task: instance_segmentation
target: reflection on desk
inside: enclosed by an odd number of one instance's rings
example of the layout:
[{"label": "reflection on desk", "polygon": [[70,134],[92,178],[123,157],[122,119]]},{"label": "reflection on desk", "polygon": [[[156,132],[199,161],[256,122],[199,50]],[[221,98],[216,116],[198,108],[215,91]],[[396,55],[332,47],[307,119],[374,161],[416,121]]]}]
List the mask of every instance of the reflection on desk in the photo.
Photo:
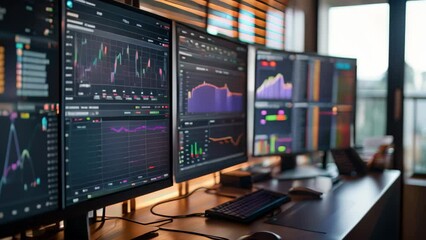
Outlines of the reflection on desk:
[{"label": "reflection on desk", "polygon": [[[399,225],[400,193],[400,172],[395,170],[387,170],[382,173],[369,174],[363,177],[344,177],[338,187],[333,187],[330,183],[324,191],[324,197],[318,200],[294,200],[281,206],[281,213],[271,219],[264,217],[250,224],[244,224],[214,219],[199,217],[176,219],[170,224],[164,225],[169,229],[174,229],[204,233],[231,239],[237,239],[241,236],[262,231],[270,231],[276,233],[286,240],[299,239],[399,239],[400,231]],[[199,191],[188,198],[158,206],[156,212],[172,215],[179,215],[197,212],[203,212],[208,209],[232,199]],[[257,184],[256,187],[287,193],[292,185],[318,186],[326,181],[321,178],[315,180],[281,181],[274,179]],[[182,233],[169,232],[160,230],[156,240],[164,240],[168,239],[181,240],[206,239],[204,237]],[[151,214],[148,206],[125,216],[136,221],[147,222],[162,219]],[[104,228],[96,233],[103,235]]]},{"label": "reflection on desk", "polygon": [[289,189],[289,192],[292,196],[296,195],[315,198],[320,198],[323,194],[323,192],[307,187],[301,186],[297,186],[299,187],[293,187]]}]

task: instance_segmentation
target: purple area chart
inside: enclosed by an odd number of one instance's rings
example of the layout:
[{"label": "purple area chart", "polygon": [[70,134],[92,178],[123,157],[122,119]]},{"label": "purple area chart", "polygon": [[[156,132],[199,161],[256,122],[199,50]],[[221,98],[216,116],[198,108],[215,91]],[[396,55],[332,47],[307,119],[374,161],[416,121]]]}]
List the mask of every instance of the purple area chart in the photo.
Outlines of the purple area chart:
[{"label": "purple area chart", "polygon": [[243,93],[231,92],[226,84],[222,87],[220,87],[204,82],[203,83],[195,87],[190,91],[188,93],[188,112],[191,113],[228,112],[241,112],[243,108]]},{"label": "purple area chart", "polygon": [[291,100],[292,98],[292,83],[286,83],[284,77],[281,73],[279,73],[275,76],[271,76],[264,80],[262,84],[258,87],[256,91],[256,95],[257,99],[270,99]]}]

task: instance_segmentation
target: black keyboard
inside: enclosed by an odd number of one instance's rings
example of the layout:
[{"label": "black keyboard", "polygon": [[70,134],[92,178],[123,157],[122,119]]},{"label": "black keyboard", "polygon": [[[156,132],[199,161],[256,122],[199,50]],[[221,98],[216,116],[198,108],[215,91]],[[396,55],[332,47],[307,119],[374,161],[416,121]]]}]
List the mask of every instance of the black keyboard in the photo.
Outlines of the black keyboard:
[{"label": "black keyboard", "polygon": [[227,219],[245,223],[251,222],[257,218],[262,216],[266,214],[272,210],[291,200],[288,195],[267,190],[262,189],[242,196],[235,199],[212,208],[205,211],[206,217]]}]

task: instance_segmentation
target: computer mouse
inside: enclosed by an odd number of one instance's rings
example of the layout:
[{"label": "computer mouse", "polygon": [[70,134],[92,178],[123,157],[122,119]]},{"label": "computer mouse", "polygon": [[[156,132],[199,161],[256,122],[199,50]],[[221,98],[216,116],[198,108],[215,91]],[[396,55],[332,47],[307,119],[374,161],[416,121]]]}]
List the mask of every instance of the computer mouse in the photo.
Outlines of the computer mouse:
[{"label": "computer mouse", "polygon": [[237,239],[240,240],[279,240],[283,239],[277,234],[269,231],[259,231],[261,232],[257,232],[250,234],[252,235],[246,235],[239,238]]},{"label": "computer mouse", "polygon": [[302,186],[297,186],[289,189],[289,193],[291,194],[298,195],[307,195],[315,197],[321,197],[321,196],[323,193],[319,191],[314,190],[314,189]]}]

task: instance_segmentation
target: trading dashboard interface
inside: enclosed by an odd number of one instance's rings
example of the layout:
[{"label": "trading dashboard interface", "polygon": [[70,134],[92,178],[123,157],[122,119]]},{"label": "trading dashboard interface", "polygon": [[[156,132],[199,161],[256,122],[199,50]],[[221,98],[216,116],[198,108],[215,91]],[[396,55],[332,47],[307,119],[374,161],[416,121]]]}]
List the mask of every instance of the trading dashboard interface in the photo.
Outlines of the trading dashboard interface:
[{"label": "trading dashboard interface", "polygon": [[58,80],[59,76],[59,28],[58,1],[49,0],[29,1],[3,0],[0,4],[0,148],[0,225],[58,209],[58,156],[59,84]]},{"label": "trading dashboard interface", "polygon": [[255,106],[254,155],[278,155],[311,151],[350,147],[351,141],[351,129],[354,117],[356,70],[356,60],[298,53],[258,50],[256,55]]},{"label": "trading dashboard interface", "polygon": [[246,125],[247,47],[236,43],[201,32],[178,24],[177,31],[178,113],[178,141],[179,159],[175,169],[176,181],[180,182],[228,167],[246,160]]},{"label": "trading dashboard interface", "polygon": [[107,2],[94,0],[78,1],[67,0],[65,9],[64,60],[63,94],[65,119],[64,123],[65,193],[64,201],[67,206],[87,200],[160,181],[171,178],[170,147],[170,112],[171,102],[169,77],[170,73],[171,35],[171,23],[140,12],[128,10]]}]

